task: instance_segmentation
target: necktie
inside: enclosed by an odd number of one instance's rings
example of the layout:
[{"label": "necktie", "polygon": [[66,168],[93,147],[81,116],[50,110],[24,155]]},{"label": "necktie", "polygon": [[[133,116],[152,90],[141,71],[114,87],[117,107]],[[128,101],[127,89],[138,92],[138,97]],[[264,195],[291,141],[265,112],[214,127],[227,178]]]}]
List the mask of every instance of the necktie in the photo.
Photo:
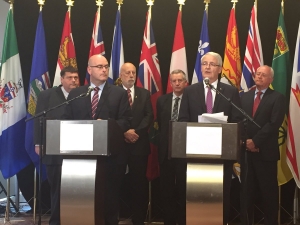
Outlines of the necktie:
[{"label": "necktie", "polygon": [[92,118],[95,119],[95,117],[98,101],[99,96],[98,93],[99,89],[100,88],[96,87],[94,89],[94,94],[92,100],[92,105],[91,103],[92,107]]},{"label": "necktie", "polygon": [[212,100],[213,102],[211,89],[212,88],[208,87],[207,86],[208,90],[206,98],[206,101],[207,113],[212,113],[213,111]]},{"label": "necktie", "polygon": [[252,115],[254,116],[259,105],[261,100],[261,95],[264,93],[260,91],[256,93],[258,94],[257,95],[254,101],[253,108],[253,114]]},{"label": "necktie", "polygon": [[180,99],[181,98],[177,97],[176,96],[175,101],[173,108],[171,119],[173,121],[177,121],[178,119],[178,104]]},{"label": "necktie", "polygon": [[129,100],[130,107],[132,107],[133,102],[132,101],[131,90],[129,89],[127,89],[128,96],[128,100]]}]

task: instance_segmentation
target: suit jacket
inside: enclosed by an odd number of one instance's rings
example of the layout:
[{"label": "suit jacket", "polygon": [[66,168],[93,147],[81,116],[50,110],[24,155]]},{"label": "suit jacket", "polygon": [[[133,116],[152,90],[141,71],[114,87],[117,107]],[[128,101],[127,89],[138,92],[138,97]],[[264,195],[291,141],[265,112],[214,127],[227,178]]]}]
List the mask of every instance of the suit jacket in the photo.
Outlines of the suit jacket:
[{"label": "suit jacket", "polygon": [[[39,113],[50,108],[58,105],[66,101],[65,97],[61,89],[61,84],[59,87],[55,88],[51,88],[41,92],[38,98],[36,109],[36,113]],[[54,110],[49,112],[46,114],[46,118],[51,120],[58,119],[62,119],[65,109],[65,105]],[[56,164],[61,165],[63,157],[59,156],[45,155],[43,158],[43,162],[47,165]],[[34,136],[35,144],[41,144],[40,137],[39,119],[35,119],[34,126]]]},{"label": "suit jacket", "polygon": [[[277,91],[272,90],[268,88],[263,96],[255,114],[253,118],[255,122],[261,126],[261,130],[254,124],[249,122],[247,126],[247,139],[252,139],[255,144],[255,146],[259,148],[259,153],[252,153],[257,155],[261,160],[279,160],[280,156],[279,152],[278,139],[278,131],[283,121],[285,113],[285,97]],[[241,99],[242,107],[248,115],[252,115],[252,111],[254,100],[255,90],[252,90],[243,94]]]},{"label": "suit jacket", "polygon": [[[198,115],[202,115],[203,113],[207,113],[204,86],[202,82],[200,82],[185,88],[184,91],[183,98],[181,103],[178,121],[187,122],[198,122]],[[241,113],[236,109],[227,101],[219,94],[216,94],[213,107],[213,113],[224,112],[224,115],[228,116],[228,122],[232,123],[236,123],[241,121]],[[238,90],[234,87],[223,83],[219,81],[216,89],[226,97],[231,99],[232,102],[239,107],[241,106],[240,101]]]},{"label": "suit jacket", "polygon": [[157,120],[159,128],[159,133],[158,137],[159,141],[158,150],[159,163],[162,164],[165,159],[167,159],[168,154],[169,126],[169,122],[171,119],[172,101],[173,93],[170,93],[159,97],[157,101],[157,108],[156,106],[157,112]]},{"label": "suit jacket", "polygon": [[131,122],[130,129],[135,129],[135,132],[139,135],[139,139],[135,143],[131,144],[131,143],[127,144],[130,150],[130,153],[134,155],[148,155],[150,152],[150,146],[148,130],[153,120],[153,112],[152,105],[150,97],[150,92],[146,89],[134,86],[134,99],[131,111],[132,113],[132,118]]}]

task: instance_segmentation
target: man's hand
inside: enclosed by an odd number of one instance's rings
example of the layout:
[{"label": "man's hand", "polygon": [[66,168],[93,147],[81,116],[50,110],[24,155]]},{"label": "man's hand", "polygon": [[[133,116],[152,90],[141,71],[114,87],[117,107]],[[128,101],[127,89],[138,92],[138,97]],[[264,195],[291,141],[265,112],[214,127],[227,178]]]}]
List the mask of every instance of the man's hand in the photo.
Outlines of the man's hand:
[{"label": "man's hand", "polygon": [[124,133],[125,141],[125,142],[130,143],[134,143],[138,140],[139,136],[139,135],[136,134],[134,129],[129,129],[128,131]]},{"label": "man's hand", "polygon": [[256,147],[252,139],[247,139],[246,144],[246,150],[248,151],[255,152],[259,152],[259,148],[256,148]]},{"label": "man's hand", "polygon": [[35,145],[35,151],[38,156],[40,151],[40,146],[39,145]]}]

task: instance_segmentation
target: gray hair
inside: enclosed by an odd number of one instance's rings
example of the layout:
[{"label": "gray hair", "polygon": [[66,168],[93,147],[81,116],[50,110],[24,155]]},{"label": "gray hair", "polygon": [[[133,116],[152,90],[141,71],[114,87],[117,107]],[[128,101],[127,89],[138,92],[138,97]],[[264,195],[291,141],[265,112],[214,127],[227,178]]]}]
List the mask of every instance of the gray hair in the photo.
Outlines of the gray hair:
[{"label": "gray hair", "polygon": [[219,66],[222,67],[222,58],[218,53],[212,52],[207,52],[206,54],[201,57],[201,62],[202,64],[203,59],[206,55],[210,55],[217,59],[218,63]]},{"label": "gray hair", "polygon": [[171,74],[171,75],[176,74],[182,74],[184,80],[188,80],[187,79],[185,72],[180,69],[176,69],[172,71]]}]

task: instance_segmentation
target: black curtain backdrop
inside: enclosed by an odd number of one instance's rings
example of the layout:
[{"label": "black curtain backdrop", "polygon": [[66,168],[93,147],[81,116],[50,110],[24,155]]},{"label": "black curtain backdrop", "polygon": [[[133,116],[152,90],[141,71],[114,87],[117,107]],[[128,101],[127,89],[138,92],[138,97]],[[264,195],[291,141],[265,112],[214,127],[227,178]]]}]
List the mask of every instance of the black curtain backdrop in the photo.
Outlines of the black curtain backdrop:
[{"label": "black curtain backdrop", "polygon": [[[179,7],[176,0],[156,0],[152,9],[152,23],[155,36],[160,64],[163,87],[165,91],[168,76],[174,36],[176,20]],[[14,15],[26,95],[30,74],[33,50],[39,7],[36,0],[15,0],[14,9]],[[148,7],[145,0],[124,0],[121,10],[121,14],[125,61],[132,62],[138,68],[146,15]],[[94,0],[75,0],[74,5],[71,10],[71,22],[81,83],[83,83],[86,69],[94,18],[97,8]],[[47,0],[43,10],[43,16],[46,38],[50,77],[53,81],[65,15],[68,8],[64,0]],[[205,6],[202,0],[186,0],[182,13],[182,21],[186,47],[189,79],[191,79],[195,62],[201,28],[203,13]],[[265,64],[271,65],[273,54],[281,0],[258,0],[258,19]],[[232,4],[230,0],[212,0],[209,5],[208,16],[208,22],[211,50],[217,52],[222,56],[224,55],[225,42],[229,15]],[[107,59],[110,60],[112,40],[116,13],[118,6],[115,0],[104,0],[104,5],[101,10],[101,23]],[[296,0],[285,0],[285,19],[291,58],[293,58],[300,16],[300,2]],[[251,12],[254,1],[250,0],[240,0],[236,6],[236,19],[238,27],[241,58],[243,62]]]}]

